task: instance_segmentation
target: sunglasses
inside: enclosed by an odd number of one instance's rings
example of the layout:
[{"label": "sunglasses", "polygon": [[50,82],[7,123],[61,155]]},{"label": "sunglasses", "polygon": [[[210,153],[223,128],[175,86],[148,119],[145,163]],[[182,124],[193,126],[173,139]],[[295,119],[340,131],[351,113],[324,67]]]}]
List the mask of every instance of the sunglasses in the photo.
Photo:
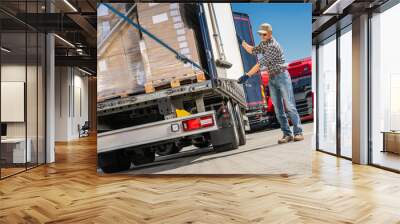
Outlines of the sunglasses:
[{"label": "sunglasses", "polygon": [[258,35],[263,36],[267,36],[267,34],[263,34],[261,33]]}]

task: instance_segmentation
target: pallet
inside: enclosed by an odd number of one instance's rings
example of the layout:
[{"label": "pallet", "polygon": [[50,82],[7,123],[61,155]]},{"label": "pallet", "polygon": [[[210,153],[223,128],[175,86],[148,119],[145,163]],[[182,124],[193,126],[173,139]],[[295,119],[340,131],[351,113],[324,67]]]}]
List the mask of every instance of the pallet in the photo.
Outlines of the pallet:
[{"label": "pallet", "polygon": [[186,85],[203,82],[207,80],[205,75],[202,71],[201,73],[197,73],[187,74],[179,78],[161,79],[145,83],[144,90],[140,91],[130,92],[124,92],[113,94],[112,96],[102,97],[101,96],[97,97],[97,102],[99,103],[107,101],[107,100],[122,99],[132,96],[140,94],[146,94],[153,93],[157,91],[166,89],[175,88]]},{"label": "pallet", "polygon": [[146,94],[153,93],[160,90],[172,88],[176,88],[181,86],[196,83],[203,82],[207,79],[206,78],[205,74],[203,72],[199,73],[187,74],[179,78],[175,78],[175,77],[168,79],[164,79],[151,81],[146,83],[145,86],[145,92]]},{"label": "pallet", "polygon": [[126,98],[133,95],[141,94],[145,93],[144,90],[139,90],[141,91],[129,92],[124,92],[116,93],[112,95],[106,96],[98,96],[97,98],[97,102],[100,103],[108,100],[115,99],[121,99]]}]

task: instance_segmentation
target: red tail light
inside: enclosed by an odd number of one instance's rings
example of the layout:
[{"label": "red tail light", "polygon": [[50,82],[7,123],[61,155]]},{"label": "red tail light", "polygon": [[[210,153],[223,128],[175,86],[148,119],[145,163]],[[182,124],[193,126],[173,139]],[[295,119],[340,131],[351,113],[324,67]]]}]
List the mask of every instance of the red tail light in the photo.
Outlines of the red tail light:
[{"label": "red tail light", "polygon": [[270,112],[274,112],[274,108],[273,103],[271,97],[269,97],[268,100],[267,104],[268,106],[267,111]]},{"label": "red tail light", "polygon": [[214,126],[214,121],[213,116],[206,116],[204,117],[196,118],[188,120],[186,120],[182,122],[183,130],[186,131],[191,131],[203,128],[210,127]]},{"label": "red tail light", "polygon": [[226,107],[224,106],[223,106],[218,110],[220,111],[219,114],[221,114],[223,118],[230,118],[229,112],[228,111]]},{"label": "red tail light", "polygon": [[263,110],[261,111],[265,113],[266,112],[268,112],[268,106],[267,105],[263,105],[261,109]]}]

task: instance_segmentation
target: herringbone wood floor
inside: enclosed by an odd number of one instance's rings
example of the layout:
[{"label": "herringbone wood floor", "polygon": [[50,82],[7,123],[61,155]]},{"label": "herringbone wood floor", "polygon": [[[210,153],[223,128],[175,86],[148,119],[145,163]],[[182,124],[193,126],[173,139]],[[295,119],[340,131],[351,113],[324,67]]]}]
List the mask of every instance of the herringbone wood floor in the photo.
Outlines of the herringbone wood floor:
[{"label": "herringbone wood floor", "polygon": [[173,223],[342,223],[400,223],[400,175],[371,167],[353,165],[348,161],[315,152],[313,156],[313,174],[309,176],[287,176],[283,175],[261,176],[143,176],[139,177],[125,176],[98,176],[96,172],[96,147],[94,138],[88,138],[83,141],[57,145],[57,163],[37,168],[16,176],[0,181],[0,223]]}]

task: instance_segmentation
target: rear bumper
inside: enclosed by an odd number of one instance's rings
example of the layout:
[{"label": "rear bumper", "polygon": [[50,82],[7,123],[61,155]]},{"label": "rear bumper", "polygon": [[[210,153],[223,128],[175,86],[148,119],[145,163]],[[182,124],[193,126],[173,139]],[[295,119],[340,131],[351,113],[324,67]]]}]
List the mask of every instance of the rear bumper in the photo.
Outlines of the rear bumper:
[{"label": "rear bumper", "polygon": [[[106,152],[115,150],[143,145],[170,140],[203,133],[218,130],[215,113],[213,110],[208,112],[200,113],[194,115],[156,122],[151,123],[127,128],[100,133],[98,135],[97,142],[98,140],[97,149],[98,153]],[[214,122],[213,126],[203,128],[191,131],[184,131],[182,125],[182,121],[205,116],[208,116],[213,115]]]}]

